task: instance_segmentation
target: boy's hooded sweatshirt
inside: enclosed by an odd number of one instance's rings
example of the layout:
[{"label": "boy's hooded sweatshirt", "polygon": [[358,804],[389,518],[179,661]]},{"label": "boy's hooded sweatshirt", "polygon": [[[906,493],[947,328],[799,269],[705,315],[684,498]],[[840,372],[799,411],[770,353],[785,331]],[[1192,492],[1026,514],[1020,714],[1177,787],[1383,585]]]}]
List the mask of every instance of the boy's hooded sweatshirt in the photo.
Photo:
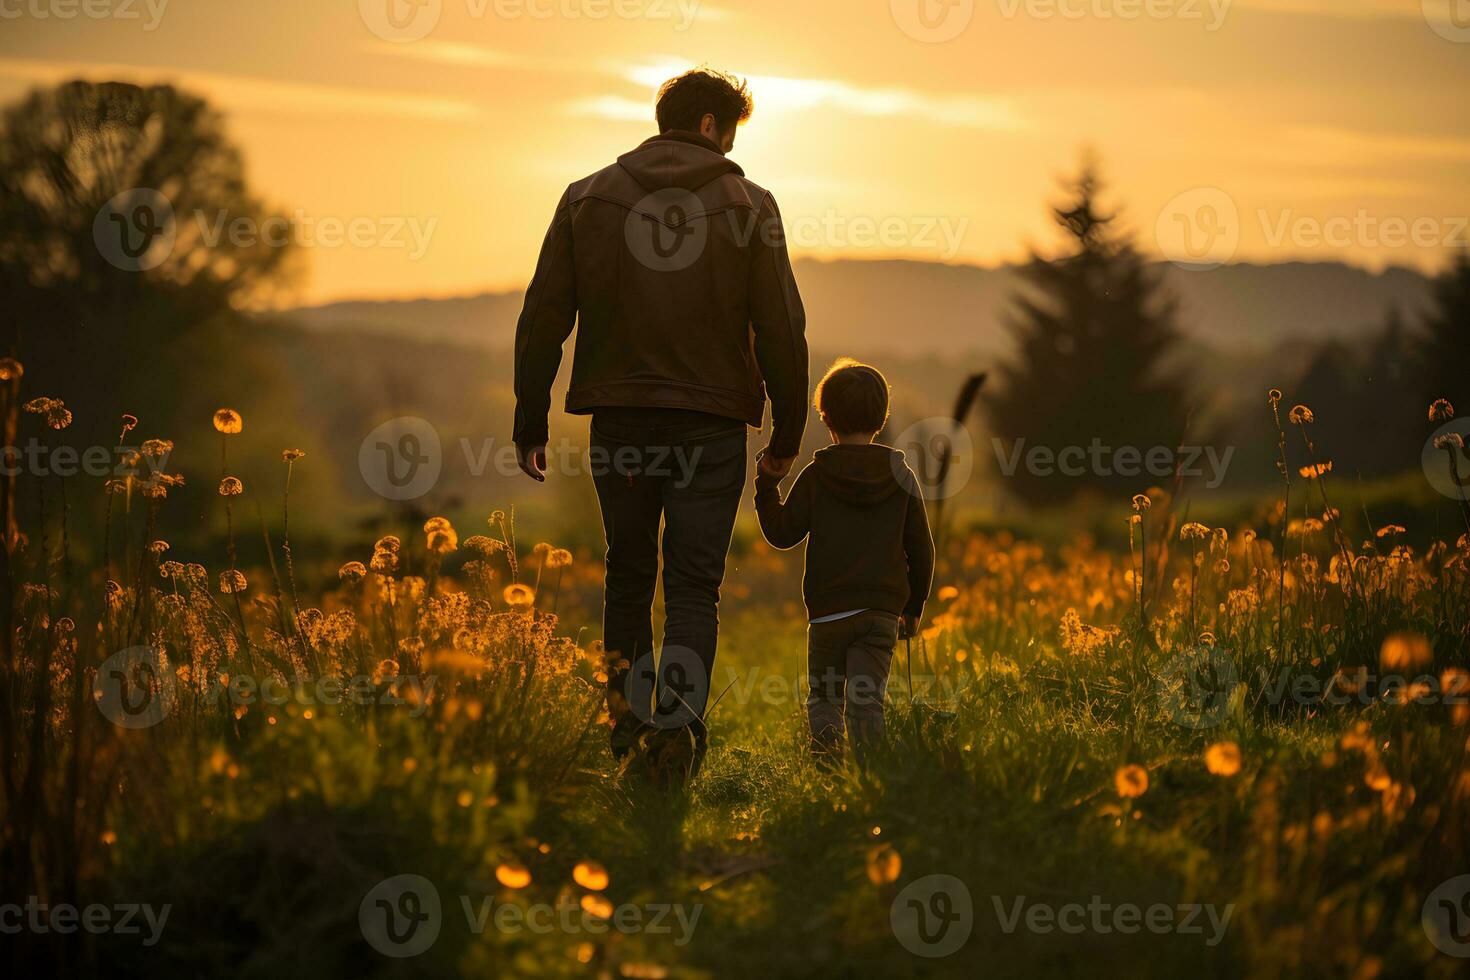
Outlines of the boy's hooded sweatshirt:
[{"label": "boy's hooded sweatshirt", "polygon": [[932,583],[934,548],[918,483],[900,451],[877,444],[840,444],[821,449],[801,472],[783,503],[777,480],[758,472],[756,483],[756,508],[762,531],[773,547],[790,549],[808,537],[803,591],[810,618],[859,609],[875,609],[920,618]]}]

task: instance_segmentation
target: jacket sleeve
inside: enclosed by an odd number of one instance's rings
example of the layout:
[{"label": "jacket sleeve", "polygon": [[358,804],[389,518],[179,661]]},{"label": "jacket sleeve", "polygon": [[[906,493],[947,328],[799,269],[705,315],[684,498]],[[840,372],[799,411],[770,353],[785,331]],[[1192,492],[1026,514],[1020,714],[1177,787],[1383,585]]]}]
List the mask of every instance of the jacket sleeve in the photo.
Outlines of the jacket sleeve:
[{"label": "jacket sleeve", "polygon": [[811,505],[810,478],[804,469],[783,503],[778,479],[759,472],[756,479],[756,507],[758,520],[763,534],[771,546],[784,550],[794,547],[806,537],[810,530]]},{"label": "jacket sleeve", "polygon": [[516,328],[514,384],[516,403],[513,441],[519,446],[540,445],[547,441],[551,389],[561,362],[563,345],[575,325],[577,312],[570,205],[564,192],[543,243],[536,270],[526,293],[525,303]]},{"label": "jacket sleeve", "polygon": [[922,618],[923,610],[931,590],[935,560],[935,550],[926,513],[925,502],[916,477],[910,471],[905,489],[908,494],[908,505],[904,530],[904,545],[907,563],[910,597],[903,613],[917,620]]},{"label": "jacket sleeve", "polygon": [[772,407],[772,432],[769,450],[774,457],[783,459],[797,456],[808,415],[809,364],[805,332],[805,313],[789,259],[782,220],[774,198],[766,195],[756,225],[750,283],[750,307],[756,357]]}]

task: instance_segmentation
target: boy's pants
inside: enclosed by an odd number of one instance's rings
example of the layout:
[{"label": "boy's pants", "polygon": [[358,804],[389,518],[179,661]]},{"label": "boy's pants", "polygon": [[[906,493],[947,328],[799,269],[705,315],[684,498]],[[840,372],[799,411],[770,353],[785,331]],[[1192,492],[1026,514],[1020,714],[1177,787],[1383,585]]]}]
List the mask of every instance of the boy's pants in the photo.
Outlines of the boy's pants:
[{"label": "boy's pants", "polygon": [[860,762],[865,745],[882,738],[884,725],[883,716],[886,685],[899,630],[899,618],[891,613],[871,609],[836,621],[809,624],[808,679],[810,690],[806,701],[814,752],[841,755],[844,726]]}]

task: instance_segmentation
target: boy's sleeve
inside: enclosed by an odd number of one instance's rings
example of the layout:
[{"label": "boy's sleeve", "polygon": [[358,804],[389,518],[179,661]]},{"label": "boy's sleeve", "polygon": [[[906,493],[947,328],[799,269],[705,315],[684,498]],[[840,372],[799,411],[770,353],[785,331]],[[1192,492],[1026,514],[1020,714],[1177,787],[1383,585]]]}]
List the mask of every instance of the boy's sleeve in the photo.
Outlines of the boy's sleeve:
[{"label": "boy's sleeve", "polygon": [[811,503],[810,498],[810,479],[805,468],[798,477],[785,501],[782,500],[778,479],[758,471],[756,479],[756,493],[755,497],[757,516],[763,535],[772,546],[784,550],[794,547],[806,537],[810,530]]},{"label": "boy's sleeve", "polygon": [[910,470],[908,483],[905,489],[909,496],[904,532],[904,544],[907,562],[910,597],[904,611],[905,615],[920,619],[932,586],[935,557],[934,547],[923,497],[916,479]]}]

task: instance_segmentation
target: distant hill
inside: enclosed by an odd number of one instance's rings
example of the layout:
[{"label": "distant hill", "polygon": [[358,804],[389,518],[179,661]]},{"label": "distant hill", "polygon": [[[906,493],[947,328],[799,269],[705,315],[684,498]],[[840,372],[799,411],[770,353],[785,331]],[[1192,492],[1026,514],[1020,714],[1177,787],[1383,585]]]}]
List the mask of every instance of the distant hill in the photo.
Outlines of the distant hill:
[{"label": "distant hill", "polygon": [[[984,267],[897,260],[803,260],[796,262],[796,274],[808,312],[810,345],[821,350],[850,350],[868,357],[887,352],[936,353],[955,350],[989,354],[1007,345],[1003,319],[1011,298],[1022,285],[1015,266]],[[1416,271],[1394,267],[1377,274],[1345,263],[1292,263],[1269,265],[1235,264],[1208,271],[1188,271],[1160,262],[1165,282],[1180,302],[1180,320],[1191,340],[1215,349],[1268,351],[1287,341],[1350,340],[1379,325],[1395,304],[1411,315],[1428,301],[1429,281]],[[396,301],[347,301],[289,311],[287,317],[318,331],[348,330],[497,349],[509,347],[523,299],[520,291],[457,298]]]}]

